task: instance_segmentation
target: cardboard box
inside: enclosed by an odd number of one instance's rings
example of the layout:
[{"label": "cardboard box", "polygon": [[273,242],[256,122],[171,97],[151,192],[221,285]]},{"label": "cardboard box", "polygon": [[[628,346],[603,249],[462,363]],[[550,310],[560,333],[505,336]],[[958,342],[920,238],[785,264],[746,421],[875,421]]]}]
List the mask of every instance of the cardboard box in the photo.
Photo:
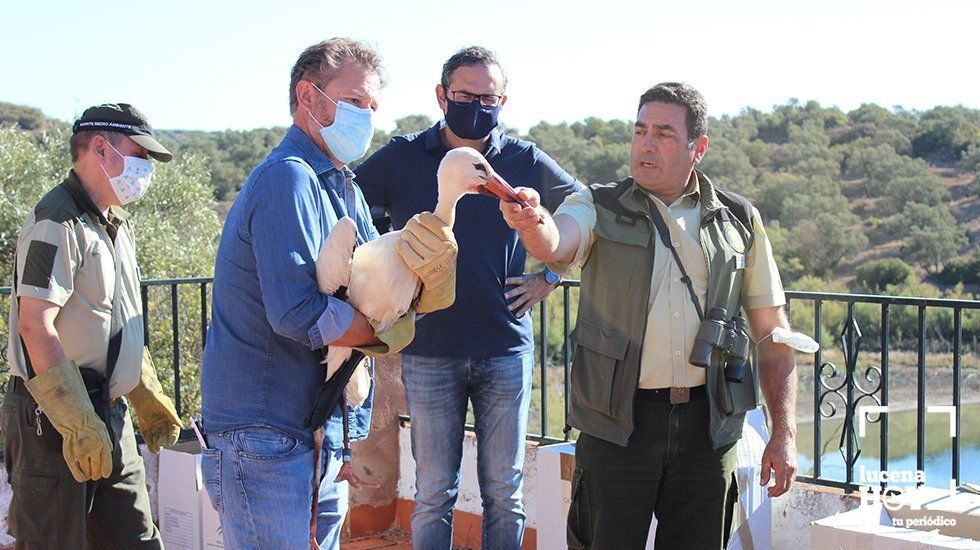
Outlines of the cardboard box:
[{"label": "cardboard box", "polygon": [[[891,499],[887,508],[894,524],[900,524],[905,527],[928,531],[937,531],[945,535],[956,537],[980,539],[980,495],[959,491],[952,493],[948,490],[922,486]],[[902,504],[900,508],[892,510],[898,503]]]},{"label": "cardboard box", "polygon": [[[728,550],[768,550],[771,546],[771,502],[765,489],[759,486],[761,458],[768,438],[764,411],[760,408],[747,413],[742,439],[739,441],[736,473],[740,490],[735,532]],[[537,539],[539,548],[566,550],[566,520],[571,501],[571,480],[575,465],[574,443],[561,443],[539,447],[536,460],[537,468]],[[657,521],[654,516],[650,529],[646,550],[653,549]]]},{"label": "cardboard box", "polygon": [[537,485],[536,489],[537,499],[537,548],[562,550],[566,550],[566,520],[571,501],[571,481],[575,463],[575,450],[574,443],[561,443],[538,447],[536,459],[537,472],[535,478]]},{"label": "cardboard box", "polygon": [[980,548],[980,541],[949,536],[936,532],[930,532],[894,526],[892,519],[885,508],[879,503],[874,505],[865,505],[854,510],[829,517],[811,523],[811,549],[866,550],[915,550],[976,549]]},{"label": "cardboard box", "polygon": [[162,450],[159,456],[158,493],[158,513],[161,535],[166,548],[185,550],[215,550],[224,548],[218,514],[212,507],[202,480],[200,447],[197,441],[178,444]]}]

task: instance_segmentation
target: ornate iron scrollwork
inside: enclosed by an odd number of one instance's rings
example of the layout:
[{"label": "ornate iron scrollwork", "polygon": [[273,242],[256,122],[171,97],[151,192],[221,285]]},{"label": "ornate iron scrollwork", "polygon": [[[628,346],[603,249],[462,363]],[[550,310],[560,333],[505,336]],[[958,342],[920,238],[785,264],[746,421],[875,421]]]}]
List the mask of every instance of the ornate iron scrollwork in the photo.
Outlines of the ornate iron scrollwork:
[{"label": "ornate iron scrollwork", "polygon": [[[878,395],[881,390],[882,378],[881,368],[876,365],[867,366],[862,375],[858,375],[858,357],[863,336],[851,305],[848,309],[848,315],[840,334],[840,338],[845,371],[842,377],[837,366],[829,361],[821,364],[819,386],[822,390],[817,398],[821,417],[826,418],[836,417],[838,406],[834,401],[839,400],[844,407],[844,420],[838,447],[846,467],[848,481],[852,480],[854,467],[862,452],[862,447],[858,436],[857,417],[859,406],[867,399],[878,405],[882,405]],[[879,414],[874,418],[866,417],[867,423],[879,423],[883,415]],[[840,383],[831,382],[841,376]]]}]

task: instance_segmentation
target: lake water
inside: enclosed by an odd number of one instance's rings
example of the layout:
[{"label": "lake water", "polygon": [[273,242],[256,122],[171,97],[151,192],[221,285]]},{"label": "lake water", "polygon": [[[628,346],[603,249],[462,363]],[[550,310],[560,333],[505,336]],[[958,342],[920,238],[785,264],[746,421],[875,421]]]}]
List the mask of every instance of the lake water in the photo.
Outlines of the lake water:
[{"label": "lake water", "polygon": [[[925,485],[948,489],[952,471],[952,440],[949,435],[949,414],[927,413],[926,421]],[[888,430],[888,471],[916,471],[916,410],[889,413]],[[961,482],[980,483],[980,402],[961,406],[961,423],[960,444],[961,448],[960,475]],[[842,412],[838,412],[837,417],[821,420],[821,437],[823,441],[821,465],[821,478],[844,481],[846,476],[844,461],[838,448],[842,422]],[[878,424],[866,423],[866,435],[861,440],[862,452],[854,468],[854,479],[856,484],[864,484],[860,478],[861,467],[870,472],[880,471],[879,450],[880,433]],[[800,475],[813,476],[813,423],[800,423],[798,427],[799,471]],[[890,483],[904,488],[913,483]]]}]

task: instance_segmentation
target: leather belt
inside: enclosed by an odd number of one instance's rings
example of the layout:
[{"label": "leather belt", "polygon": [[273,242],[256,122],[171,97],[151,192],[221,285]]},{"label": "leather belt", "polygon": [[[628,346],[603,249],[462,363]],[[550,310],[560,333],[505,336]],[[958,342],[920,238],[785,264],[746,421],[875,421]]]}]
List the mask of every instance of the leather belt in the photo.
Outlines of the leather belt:
[{"label": "leather belt", "polygon": [[636,393],[636,399],[640,400],[676,404],[680,404],[692,401],[707,401],[706,385],[692,387],[676,387],[652,389],[638,389]]},{"label": "leather belt", "polygon": [[[7,390],[13,394],[27,397],[33,399],[33,397],[30,393],[21,377],[16,375],[11,375],[7,383]],[[117,397],[110,400],[110,406],[115,407],[121,403],[121,397]]]}]

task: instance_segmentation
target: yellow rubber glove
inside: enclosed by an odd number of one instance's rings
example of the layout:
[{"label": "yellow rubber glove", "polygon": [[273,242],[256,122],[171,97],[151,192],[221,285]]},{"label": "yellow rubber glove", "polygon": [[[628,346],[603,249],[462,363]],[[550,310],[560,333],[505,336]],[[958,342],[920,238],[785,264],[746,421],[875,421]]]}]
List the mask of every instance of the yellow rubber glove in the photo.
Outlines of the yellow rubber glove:
[{"label": "yellow rubber glove", "polygon": [[63,454],[68,467],[76,481],[83,482],[109,477],[113,469],[112,444],[105,425],[95,412],[86,390],[78,368],[73,361],[65,361],[25,382],[27,388],[51,423],[63,437]]},{"label": "yellow rubber glove", "polygon": [[452,229],[438,217],[428,212],[423,212],[410,219],[401,233],[401,240],[397,246],[397,251],[410,269],[422,280],[422,291],[415,308],[418,313],[427,313],[450,307],[455,301],[456,267],[458,247]]},{"label": "yellow rubber glove", "polygon": [[413,340],[415,333],[415,319],[416,315],[414,311],[410,310],[398,319],[391,327],[386,330],[381,332],[377,332],[378,327],[376,323],[372,321],[371,323],[376,332],[376,336],[384,343],[379,345],[358,347],[354,348],[362,352],[371,357],[381,357],[390,354],[399,352]]},{"label": "yellow rubber glove", "polygon": [[151,453],[158,454],[163,446],[175,444],[179,436],[182,424],[171,399],[163,393],[162,387],[158,379],[148,348],[144,347],[144,353],[140,380],[138,384],[127,396],[135,410],[140,431]]}]

